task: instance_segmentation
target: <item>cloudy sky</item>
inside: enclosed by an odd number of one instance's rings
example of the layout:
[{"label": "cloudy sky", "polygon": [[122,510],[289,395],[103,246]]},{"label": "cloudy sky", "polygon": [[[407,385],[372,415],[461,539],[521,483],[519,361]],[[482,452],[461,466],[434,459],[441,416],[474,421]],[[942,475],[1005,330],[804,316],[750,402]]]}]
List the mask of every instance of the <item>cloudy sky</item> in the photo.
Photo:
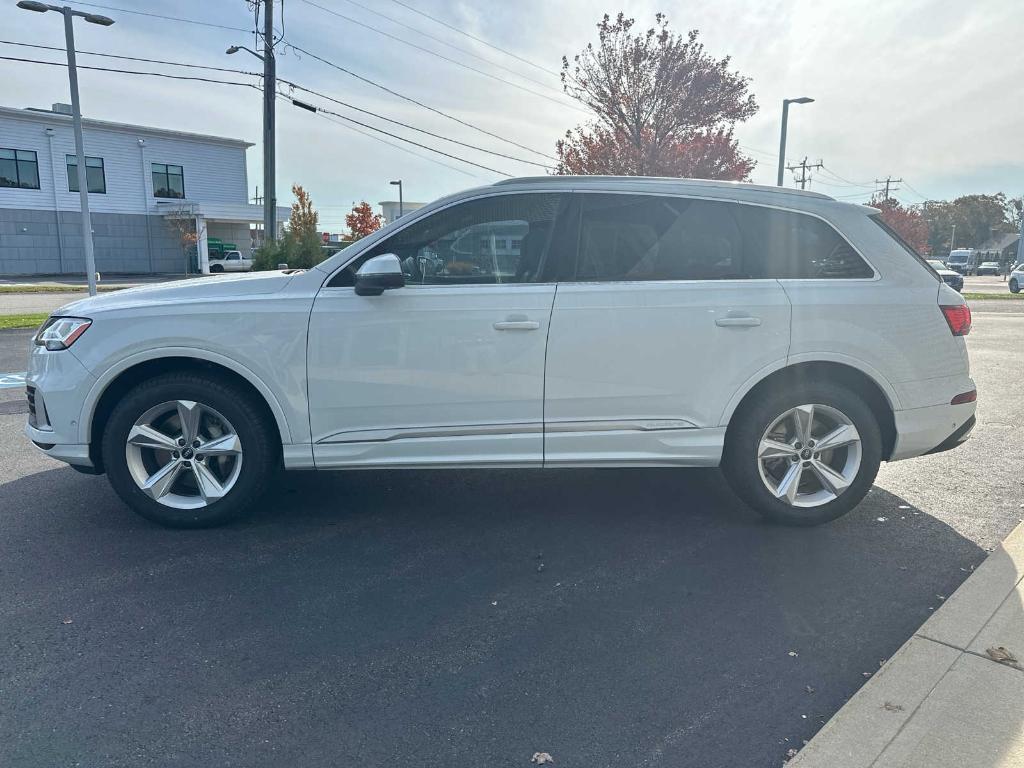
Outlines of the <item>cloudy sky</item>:
[{"label": "cloudy sky", "polygon": [[[518,145],[514,146],[413,104],[285,46],[278,56],[278,76],[355,106],[484,149],[545,164],[558,136],[589,117],[561,94],[556,72],[562,55],[571,56],[593,39],[599,13],[624,11],[646,27],[661,9],[679,32],[697,28],[712,55],[730,55],[736,69],[749,77],[761,110],[735,132],[743,148],[758,161],[753,181],[774,183],[781,98],[810,95],[816,102],[791,111],[788,159],[824,160],[825,170],[814,175],[811,188],[851,200],[867,200],[878,177],[903,177],[897,196],[907,203],[977,192],[1024,193],[1024,54],[1024,5],[998,0],[953,3],[949,0],[740,0],[595,3],[591,0],[448,0],[284,0],[284,41]],[[392,199],[391,179],[403,178],[407,199],[421,201],[501,178],[494,173],[376,134],[403,150],[345,128],[337,118],[318,115],[278,102],[278,198],[289,203],[292,181],[309,189],[326,229],[343,230],[343,217],[354,201]],[[229,44],[253,44],[253,15],[245,0],[104,0],[97,4],[69,3],[116,19],[114,27],[76,25],[78,49],[255,71],[262,65],[248,54],[224,55]],[[261,178],[261,94],[250,88],[83,70],[80,75],[84,113],[94,118],[244,138],[258,144],[249,151],[250,195]],[[45,106],[68,99],[66,72],[60,68],[0,60],[0,106]],[[17,10],[14,0],[0,0],[0,55],[58,61],[62,52],[11,46],[10,41],[63,46],[60,18]],[[544,173],[542,168],[452,144],[386,123],[315,96],[296,94],[299,98],[513,176]],[[81,55],[79,63],[256,82],[252,77]],[[521,61],[414,12],[413,7],[531,63]],[[129,13],[124,9],[201,21],[210,26]]]}]

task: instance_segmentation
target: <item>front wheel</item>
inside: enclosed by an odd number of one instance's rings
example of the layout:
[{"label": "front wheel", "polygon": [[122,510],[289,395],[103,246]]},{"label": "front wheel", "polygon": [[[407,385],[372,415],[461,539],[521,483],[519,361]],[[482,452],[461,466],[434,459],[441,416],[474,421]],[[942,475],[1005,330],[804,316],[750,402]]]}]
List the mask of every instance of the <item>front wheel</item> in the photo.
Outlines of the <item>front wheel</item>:
[{"label": "front wheel", "polygon": [[1020,287],[1017,280],[1014,278],[1009,281],[1009,291],[1015,294],[1020,292]]},{"label": "front wheel", "polygon": [[840,385],[822,382],[781,389],[759,397],[734,415],[735,424],[730,426],[723,458],[723,468],[733,490],[753,508],[769,520],[785,524],[806,526],[822,524],[842,516],[862,500],[872,485],[881,461],[881,435],[875,416],[859,395]]},{"label": "front wheel", "polygon": [[184,372],[165,374],[139,384],[122,398],[112,413],[103,434],[103,460],[110,483],[123,501],[141,516],[168,527],[194,528],[218,525],[240,516],[260,497],[277,463],[276,433],[253,394],[217,376]]}]

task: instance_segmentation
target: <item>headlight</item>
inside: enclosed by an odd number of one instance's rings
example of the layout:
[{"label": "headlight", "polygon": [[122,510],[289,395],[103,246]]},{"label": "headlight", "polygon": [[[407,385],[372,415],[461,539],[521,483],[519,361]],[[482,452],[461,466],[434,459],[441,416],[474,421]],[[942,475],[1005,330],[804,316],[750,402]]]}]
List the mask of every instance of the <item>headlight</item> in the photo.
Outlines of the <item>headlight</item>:
[{"label": "headlight", "polygon": [[36,346],[42,346],[51,351],[56,351],[69,348],[88,328],[91,324],[91,320],[82,318],[68,317],[51,317],[41,326],[34,339]]}]

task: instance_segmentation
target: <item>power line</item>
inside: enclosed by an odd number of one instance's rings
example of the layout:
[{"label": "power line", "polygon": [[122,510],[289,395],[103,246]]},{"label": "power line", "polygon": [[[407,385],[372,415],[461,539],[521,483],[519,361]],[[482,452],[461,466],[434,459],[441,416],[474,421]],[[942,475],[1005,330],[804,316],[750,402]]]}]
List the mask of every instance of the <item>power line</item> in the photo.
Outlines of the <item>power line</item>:
[{"label": "power line", "polygon": [[[78,64],[76,68],[81,69],[132,75],[145,75],[169,79],[204,82],[218,84],[249,87],[260,90],[259,86],[249,83],[221,80],[196,76],[189,76],[147,71],[126,70]],[[0,56],[0,60],[64,67],[68,65],[63,62],[54,62],[7,56]]]},{"label": "power line", "polygon": [[560,73],[537,64],[516,54],[501,48],[489,42],[470,33],[416,8],[400,0],[392,0],[392,1],[408,10],[467,37],[537,69],[556,76],[560,76]]},{"label": "power line", "polygon": [[398,140],[426,150],[487,171],[511,178],[513,175],[460,157],[398,135],[359,121],[328,109],[308,104],[295,99],[289,99],[283,95],[279,97],[291,102],[295,106],[308,111],[331,115],[369,130],[374,131]]},{"label": "power line", "polygon": [[923,202],[935,199],[921,193],[911,185],[903,179],[902,183],[915,194],[922,198]]},{"label": "power line", "polygon": [[454,116],[394,90],[315,54],[291,42],[287,42],[289,47],[344,73],[395,96],[462,125],[503,142],[545,158],[557,161],[555,157],[523,145]]},{"label": "power line", "polygon": [[550,91],[563,95],[562,91],[542,81],[526,76],[515,70],[483,57],[467,49],[455,45],[444,40],[369,7],[355,0],[343,0],[349,4],[374,14],[395,24],[461,53],[540,86]]},{"label": "power line", "polygon": [[426,135],[444,141],[449,142],[470,149],[506,159],[550,170],[551,166],[499,152],[490,150],[438,134],[409,124],[404,122],[385,117],[375,112],[367,110],[282,78],[278,81],[284,83],[293,88],[319,97],[353,110]]},{"label": "power line", "polygon": [[[293,88],[319,97],[381,120],[477,151],[544,168],[551,168],[542,164],[480,147],[443,136],[356,106],[285,79],[278,80]],[[178,76],[163,73],[136,71],[80,65],[81,68],[127,74],[144,75],[234,85],[250,85],[255,88],[259,89],[257,85],[205,78]],[[115,58],[187,67],[208,68],[204,66],[186,63],[106,54],[94,54],[85,50],[77,53],[105,56]],[[0,56],[1,59],[57,66],[67,66],[64,63]],[[0,43],[63,51],[60,47],[22,43],[0,40]],[[215,67],[208,67],[215,70],[257,77],[258,73]],[[383,142],[401,149],[406,149],[388,142]],[[465,173],[459,169],[439,163],[460,172]],[[479,166],[488,170],[494,170],[483,166]],[[278,95],[287,98],[283,93]],[[430,158],[422,158],[437,162]],[[363,133],[353,128],[357,133]],[[372,138],[378,138],[365,133]]]},{"label": "power line", "polygon": [[370,30],[403,44],[431,55],[459,67],[476,73],[544,99],[563,107],[589,114],[589,112],[565,101],[551,97],[527,87],[510,81],[452,58],[446,56],[430,49],[411,42],[373,26],[362,22],[319,4],[311,0],[300,0],[306,4],[312,6],[351,23]]},{"label": "power line", "polygon": [[[76,49],[76,54],[96,56],[124,60],[184,67],[247,75],[260,76],[260,74],[243,70],[204,65],[136,57],[88,51]],[[66,52],[65,48],[57,46],[52,46],[5,40],[0,40],[0,44],[56,51]]]},{"label": "power line", "polygon": [[[400,145],[386,140],[348,124],[340,121],[329,115],[318,112],[316,114],[328,121],[334,124],[355,132],[356,133],[394,148],[426,161],[442,166],[458,173],[475,178],[479,178],[478,175],[456,167],[435,159],[420,154]],[[329,208],[342,206],[326,206]]]},{"label": "power line", "polygon": [[874,184],[871,182],[864,182],[862,183],[854,182],[839,175],[829,167],[823,165],[822,170],[826,173],[842,182],[844,182],[850,186],[857,187],[874,188]]},{"label": "power line", "polygon": [[72,5],[81,5],[132,14],[210,27],[229,30],[245,32],[250,32],[251,30],[243,28],[224,25],[180,17],[171,16],[107,5],[90,2],[83,2],[80,0],[65,0]]}]

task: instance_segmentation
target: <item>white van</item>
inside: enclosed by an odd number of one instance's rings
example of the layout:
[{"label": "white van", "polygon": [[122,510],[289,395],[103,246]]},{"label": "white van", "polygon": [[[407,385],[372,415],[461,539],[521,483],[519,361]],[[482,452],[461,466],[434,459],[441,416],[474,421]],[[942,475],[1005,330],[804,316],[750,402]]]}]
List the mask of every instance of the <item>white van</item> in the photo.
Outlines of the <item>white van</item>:
[{"label": "white van", "polygon": [[956,249],[951,251],[946,262],[948,268],[958,272],[963,275],[972,275],[977,273],[979,262],[979,254],[976,250],[970,249]]}]

